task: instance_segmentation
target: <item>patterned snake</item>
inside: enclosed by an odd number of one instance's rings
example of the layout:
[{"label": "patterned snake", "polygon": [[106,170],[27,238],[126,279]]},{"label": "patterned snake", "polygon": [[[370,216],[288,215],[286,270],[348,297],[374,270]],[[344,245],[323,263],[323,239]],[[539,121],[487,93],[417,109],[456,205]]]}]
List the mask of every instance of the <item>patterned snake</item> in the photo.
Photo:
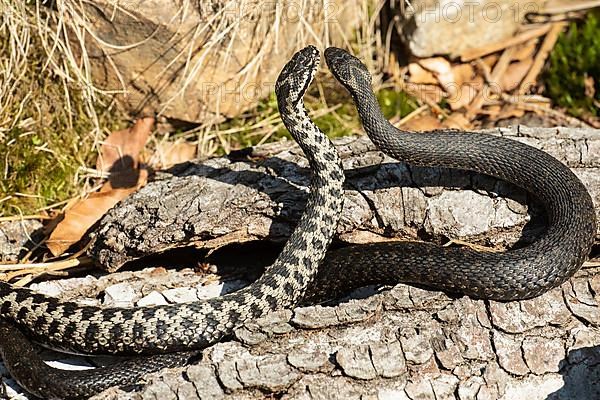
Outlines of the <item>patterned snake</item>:
[{"label": "patterned snake", "polygon": [[[338,154],[330,141],[309,118],[304,106],[303,97],[317,70],[320,58],[318,50],[311,45],[297,53],[283,69],[276,83],[276,91],[281,117],[285,125],[306,155],[314,172],[305,212],[277,259],[256,282],[234,293],[210,300],[182,304],[133,308],[108,308],[81,306],[73,302],[65,302],[5,283],[0,282],[0,316],[13,322],[31,337],[53,347],[81,353],[110,354],[168,353],[202,348],[219,340],[245,321],[261,316],[274,309],[294,306],[304,294],[307,286],[313,279],[336,230],[342,208],[344,174]],[[78,373],[76,382],[62,382],[61,376],[68,380],[70,374],[44,368],[39,362],[35,364],[37,377],[33,377],[27,364],[31,362],[34,352],[21,349],[17,339],[2,339],[0,351],[12,376],[31,392],[46,398],[84,397],[110,386],[138,379],[131,371],[132,363],[106,370],[99,379],[95,374]],[[190,357],[193,353],[176,354],[172,357],[159,355],[146,360],[160,367],[175,364]],[[4,338],[11,334],[11,324],[4,323],[0,328]],[[26,354],[28,359],[19,361],[21,354]],[[113,379],[109,374],[113,372],[121,372]],[[40,374],[51,375],[45,382]],[[152,368],[144,367],[139,373],[147,372]]]},{"label": "patterned snake", "polygon": [[[516,141],[483,134],[446,131],[419,133],[399,131],[384,118],[371,87],[371,77],[367,69],[358,59],[341,49],[330,48],[325,51],[326,62],[336,78],[351,94],[367,134],[382,151],[399,160],[422,166],[440,166],[475,171],[511,182],[535,195],[546,208],[548,224],[546,231],[531,245],[501,253],[484,253],[461,248],[442,247],[420,242],[382,243],[345,247],[328,253],[314,280],[315,268],[336,224],[341,198],[339,160],[325,138],[319,134],[306,115],[300,100],[312,78],[318,57],[316,49],[309,47],[297,54],[283,70],[277,86],[281,114],[284,122],[310,158],[314,154],[311,164],[316,174],[306,212],[279,259],[253,286],[207,305],[200,303],[193,309],[202,315],[194,318],[190,304],[150,309],[152,321],[142,310],[120,310],[77,307],[71,303],[63,303],[3,284],[0,288],[0,315],[16,323],[30,335],[52,345],[88,352],[155,352],[161,349],[169,351],[201,347],[216,340],[242,321],[272,309],[294,305],[306,287],[305,300],[334,296],[350,288],[372,283],[412,283],[486,299],[513,300],[534,297],[567,280],[581,265],[591,249],[596,231],[594,207],[588,192],[579,180],[568,168],[546,153]],[[173,326],[159,330],[161,318],[172,318]],[[134,340],[123,343],[123,331],[136,335]],[[23,340],[15,338],[16,345],[1,343],[0,347],[17,348]],[[9,333],[15,329],[9,324],[3,333]],[[314,236],[307,240],[306,232],[314,232]],[[228,310],[219,314],[215,306]],[[188,358],[195,353],[180,353]],[[319,192],[320,185],[329,189]],[[42,328],[34,336],[32,330]],[[13,359],[19,358],[15,349]],[[314,161],[321,156],[323,162]],[[286,96],[296,100],[286,101]],[[36,357],[28,352],[26,357]]]}]

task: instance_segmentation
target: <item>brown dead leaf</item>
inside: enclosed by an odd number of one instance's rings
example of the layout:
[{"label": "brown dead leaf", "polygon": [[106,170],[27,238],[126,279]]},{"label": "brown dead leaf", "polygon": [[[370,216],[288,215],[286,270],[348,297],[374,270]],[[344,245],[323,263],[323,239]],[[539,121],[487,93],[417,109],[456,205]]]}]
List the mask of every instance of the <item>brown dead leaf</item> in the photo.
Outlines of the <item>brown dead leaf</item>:
[{"label": "brown dead leaf", "polygon": [[130,194],[136,191],[146,183],[148,175],[147,170],[141,169],[138,174],[138,181],[136,186],[127,188],[121,188],[115,189],[111,187],[111,183],[107,182],[99,192],[89,194],[86,198],[79,201],[66,211],[63,218],[53,231],[46,243],[48,248],[54,256],[62,255],[69,247],[78,242],[91,227],[112,207]]},{"label": "brown dead leaf", "polygon": [[438,80],[436,78],[433,73],[427,70],[417,63],[413,62],[408,65],[408,71],[410,75],[408,80],[410,83],[421,84],[438,84]]},{"label": "brown dead leaf", "polygon": [[478,94],[478,90],[474,87],[468,84],[464,84],[459,87],[460,91],[448,97],[447,101],[453,111],[460,109],[460,108],[468,106]]},{"label": "brown dead leaf", "polygon": [[436,104],[446,97],[443,89],[439,86],[435,85],[415,84],[407,83],[405,87],[407,92],[411,95],[418,98],[429,104],[430,103]]},{"label": "brown dead leaf", "polygon": [[158,144],[156,152],[158,158],[156,167],[161,168],[168,168],[176,164],[182,163],[194,159],[197,151],[197,145],[184,141],[177,141],[173,142],[165,142]]},{"label": "brown dead leaf", "polygon": [[502,108],[501,112],[497,115],[495,119],[498,120],[506,119],[511,118],[518,118],[522,117],[525,113],[525,109],[519,108],[514,105],[507,105],[503,107]]},{"label": "brown dead leaf", "polygon": [[101,149],[97,162],[96,168],[101,171],[114,173],[119,171],[136,169],[138,165],[139,157],[140,152],[144,147],[154,125],[154,118],[148,117],[137,120],[135,124],[130,128],[118,131],[112,132],[103,143]]},{"label": "brown dead leaf", "polygon": [[452,72],[454,77],[454,81],[459,87],[466,83],[471,83],[474,78],[474,70],[472,65],[468,63],[460,64],[452,67]]},{"label": "brown dead leaf", "polygon": [[435,58],[422,59],[417,62],[427,70],[431,71],[445,91],[452,96],[456,94],[459,90],[458,86],[456,82],[450,62],[444,58],[440,57],[433,57]]},{"label": "brown dead leaf", "polygon": [[491,69],[493,68],[499,59],[499,54],[491,54],[482,58],[484,64],[485,64]]},{"label": "brown dead leaf", "polygon": [[462,113],[454,112],[447,117],[443,122],[443,126],[452,129],[467,130],[472,128],[472,125]]},{"label": "brown dead leaf", "polygon": [[509,65],[505,72],[500,79],[500,85],[503,91],[509,92],[519,87],[523,79],[527,74],[533,63],[533,59],[530,58],[523,61],[514,62]]},{"label": "brown dead leaf", "polygon": [[595,84],[594,77],[590,76],[585,76],[584,79],[584,90],[585,96],[586,96],[593,99],[595,95]]},{"label": "brown dead leaf", "polygon": [[439,119],[431,115],[420,115],[410,120],[402,125],[402,129],[414,131],[428,131],[442,128],[443,127]]},{"label": "brown dead leaf", "polygon": [[539,39],[536,38],[529,41],[520,45],[516,46],[515,51],[513,55],[513,60],[518,61],[524,61],[528,59],[532,59],[535,53],[536,49]]}]

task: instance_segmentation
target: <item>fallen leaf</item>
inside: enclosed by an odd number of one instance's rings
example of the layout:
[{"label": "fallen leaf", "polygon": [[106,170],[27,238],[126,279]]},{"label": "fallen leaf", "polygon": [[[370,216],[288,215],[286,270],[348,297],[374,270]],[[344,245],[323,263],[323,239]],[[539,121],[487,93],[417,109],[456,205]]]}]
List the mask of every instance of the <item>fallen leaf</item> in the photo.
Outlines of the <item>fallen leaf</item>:
[{"label": "fallen leaf", "polygon": [[452,129],[467,130],[472,128],[471,124],[465,116],[461,113],[454,112],[447,117],[443,122],[443,126]]},{"label": "fallen leaf", "polygon": [[145,145],[154,125],[154,118],[148,117],[137,120],[135,124],[131,127],[123,130],[112,132],[102,144],[96,167],[98,170],[112,173],[124,170],[136,169],[138,165],[139,155]]},{"label": "fallen leaf", "polygon": [[140,169],[138,175],[138,181],[136,186],[125,188],[116,189],[112,188],[110,182],[105,183],[99,192],[91,193],[85,198],[77,202],[65,212],[63,218],[54,229],[46,243],[48,248],[54,256],[62,255],[69,247],[78,242],[91,227],[111,208],[130,194],[136,191],[146,183],[148,174],[146,169]]},{"label": "fallen leaf", "polygon": [[537,38],[529,41],[520,45],[516,46],[515,51],[513,54],[513,60],[518,61],[524,61],[528,59],[532,59],[535,53],[539,40]]},{"label": "fallen leaf", "polygon": [[519,108],[513,105],[507,105],[502,108],[501,112],[497,115],[496,120],[499,120],[511,118],[518,118],[522,117],[525,113],[525,109]]},{"label": "fallen leaf", "polygon": [[438,84],[438,80],[436,78],[433,73],[427,70],[417,63],[410,63],[408,66],[409,77],[408,81],[411,83],[420,84]]},{"label": "fallen leaf", "polygon": [[470,104],[473,100],[478,94],[478,90],[474,87],[468,84],[464,84],[459,87],[459,92],[453,94],[448,97],[447,100],[450,106],[453,111],[457,110]]},{"label": "fallen leaf", "polygon": [[153,163],[153,166],[164,169],[180,163],[192,160],[195,158],[197,151],[197,145],[184,141],[179,140],[174,142],[165,142],[158,144],[155,155],[157,159],[156,163]]},{"label": "fallen leaf", "polygon": [[461,86],[464,84],[468,84],[472,82],[475,77],[474,69],[472,65],[468,63],[460,64],[452,67],[452,73],[454,77],[454,81],[457,85]]},{"label": "fallen leaf", "polygon": [[445,58],[439,57],[424,59],[418,61],[422,67],[432,72],[440,84],[447,93],[452,96],[459,92],[459,88],[454,76],[451,64]]},{"label": "fallen leaf", "polygon": [[440,86],[436,85],[415,84],[407,83],[406,85],[406,89],[409,94],[430,103],[438,103],[446,97],[444,91]]},{"label": "fallen leaf", "polygon": [[439,129],[443,127],[440,121],[435,117],[431,115],[422,115],[411,119],[402,125],[402,129],[414,131],[429,131]]},{"label": "fallen leaf", "polygon": [[595,84],[594,77],[590,76],[584,76],[584,95],[590,98],[594,98],[595,94]]},{"label": "fallen leaf", "polygon": [[484,57],[483,56],[483,61],[490,69],[494,67],[497,62],[499,58],[499,55],[497,54],[491,54]]},{"label": "fallen leaf", "polygon": [[510,64],[505,72],[500,79],[500,85],[503,91],[509,92],[517,88],[520,84],[527,74],[533,63],[533,59],[530,58],[523,61],[514,62]]}]

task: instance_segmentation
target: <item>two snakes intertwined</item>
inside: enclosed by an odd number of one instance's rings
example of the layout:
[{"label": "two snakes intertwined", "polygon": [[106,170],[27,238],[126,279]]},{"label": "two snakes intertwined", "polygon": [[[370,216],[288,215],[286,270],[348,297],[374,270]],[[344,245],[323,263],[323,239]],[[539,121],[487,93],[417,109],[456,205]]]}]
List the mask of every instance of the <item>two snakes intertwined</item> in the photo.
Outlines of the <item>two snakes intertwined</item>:
[{"label": "two snakes intertwined", "polygon": [[[422,166],[443,166],[475,171],[509,181],[529,191],[541,201],[547,211],[548,229],[533,245],[499,254],[438,246],[420,242],[382,243],[342,248],[325,254],[336,228],[342,205],[343,171],[335,148],[307,115],[302,99],[315,74],[319,60],[318,50],[310,45],[296,54],[281,72],[275,87],[282,121],[308,157],[314,175],[305,212],[277,260],[255,283],[235,293],[208,301],[175,305],[129,309],[85,307],[51,298],[0,282],[0,316],[13,323],[0,323],[0,351],[12,375],[29,390],[44,397],[67,398],[84,397],[112,385],[139,379],[142,372],[187,361],[196,353],[189,350],[202,348],[224,337],[243,322],[279,308],[292,307],[304,296],[310,297],[320,292],[337,293],[349,288],[371,283],[415,283],[481,298],[512,300],[536,296],[568,279],[581,265],[591,248],[596,230],[594,208],[587,190],[570,170],[548,154],[524,144],[507,139],[481,134],[446,131],[419,133],[399,131],[384,118],[371,87],[371,77],[367,69],[358,59],[341,49],[329,48],[325,53],[327,63],[336,78],[351,94],[367,134],[382,151],[399,160]],[[123,368],[84,373],[76,385],[44,380],[39,375],[49,374],[33,351],[25,350],[14,324],[31,337],[45,344],[78,352],[113,354],[186,352],[151,356],[145,360],[153,366],[135,370],[135,359]],[[20,357],[37,362],[33,374]],[[15,339],[5,341],[4,336],[14,334]],[[113,372],[120,379],[110,380]],[[66,372],[60,379],[69,379]]]}]

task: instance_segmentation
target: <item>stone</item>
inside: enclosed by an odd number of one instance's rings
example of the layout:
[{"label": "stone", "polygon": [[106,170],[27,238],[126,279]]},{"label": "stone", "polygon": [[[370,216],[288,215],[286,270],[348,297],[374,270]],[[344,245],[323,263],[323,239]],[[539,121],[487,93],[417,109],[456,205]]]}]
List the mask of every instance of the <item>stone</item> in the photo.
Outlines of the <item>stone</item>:
[{"label": "stone", "polygon": [[[434,55],[448,54],[457,55],[468,49],[477,48],[512,37],[519,27],[527,12],[541,10],[542,0],[485,0],[469,2],[460,2],[437,0],[413,0],[403,13],[399,12],[401,18],[397,29],[413,55],[420,57],[430,57]],[[440,42],[442,37],[447,39]]]},{"label": "stone", "polygon": [[74,278],[59,280],[44,281],[37,283],[33,283],[28,287],[35,291],[53,297],[58,297],[62,294],[73,290],[79,288],[84,285],[94,285],[98,280],[92,276],[87,276],[82,278]]},{"label": "stone", "polygon": [[0,223],[0,262],[5,263],[15,263],[28,251],[27,244],[31,243],[32,235],[36,238],[35,231],[41,231],[43,226],[40,221],[32,219],[28,219],[24,220],[10,221]]},{"label": "stone", "polygon": [[224,289],[224,282],[218,283],[212,283],[204,285],[205,284],[197,285],[196,288],[196,295],[197,299],[204,300],[212,298],[219,297],[223,293]]},{"label": "stone", "polygon": [[[312,40],[341,44],[359,23],[361,8],[353,3],[335,1],[325,4],[312,0],[301,4],[290,0],[279,2],[266,2],[252,1],[238,2],[216,1],[207,3],[175,0],[139,2],[124,2],[116,8],[111,0],[103,0],[78,10],[87,22],[86,28],[91,34],[85,42],[85,51],[95,87],[118,92],[118,102],[132,114],[157,112],[169,118],[197,123],[237,116],[271,94],[279,71],[297,49],[306,45],[305,35],[315,35]],[[70,44],[81,53],[81,42],[74,39]]]},{"label": "stone", "polygon": [[168,302],[162,294],[156,291],[154,291],[150,292],[150,293],[139,300],[138,299],[137,305],[141,307],[142,306],[143,306],[165,305],[169,303]]},{"label": "stone", "polygon": [[196,295],[197,292],[195,288],[179,287],[181,288],[175,288],[166,290],[161,293],[170,303],[187,303],[199,300]]}]

